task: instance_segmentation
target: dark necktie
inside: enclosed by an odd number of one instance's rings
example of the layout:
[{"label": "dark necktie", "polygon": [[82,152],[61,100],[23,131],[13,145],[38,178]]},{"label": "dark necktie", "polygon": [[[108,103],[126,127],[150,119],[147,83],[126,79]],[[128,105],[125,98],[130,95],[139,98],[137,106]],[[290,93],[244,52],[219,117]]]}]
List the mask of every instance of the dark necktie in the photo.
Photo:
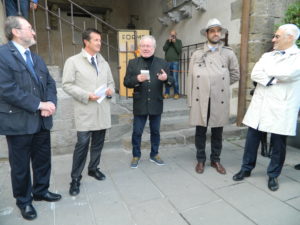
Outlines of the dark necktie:
[{"label": "dark necktie", "polygon": [[91,62],[95,69],[98,76],[98,70],[95,62],[95,58],[93,57],[91,57]]},{"label": "dark necktie", "polygon": [[33,75],[34,73],[34,77],[39,83],[39,79],[36,74],[34,70],[33,64],[31,60],[31,54],[29,50],[27,50],[25,51],[26,59],[26,64],[27,64],[30,71],[30,73],[31,71]]}]

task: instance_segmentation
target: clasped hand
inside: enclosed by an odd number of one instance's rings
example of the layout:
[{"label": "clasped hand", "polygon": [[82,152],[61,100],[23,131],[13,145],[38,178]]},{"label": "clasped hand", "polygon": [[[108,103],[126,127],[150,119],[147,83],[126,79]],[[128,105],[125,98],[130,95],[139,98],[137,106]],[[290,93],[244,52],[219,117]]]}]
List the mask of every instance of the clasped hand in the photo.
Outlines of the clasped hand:
[{"label": "clasped hand", "polygon": [[41,116],[46,117],[48,117],[55,113],[56,109],[56,108],[55,104],[49,101],[47,102],[41,102],[40,106]]}]

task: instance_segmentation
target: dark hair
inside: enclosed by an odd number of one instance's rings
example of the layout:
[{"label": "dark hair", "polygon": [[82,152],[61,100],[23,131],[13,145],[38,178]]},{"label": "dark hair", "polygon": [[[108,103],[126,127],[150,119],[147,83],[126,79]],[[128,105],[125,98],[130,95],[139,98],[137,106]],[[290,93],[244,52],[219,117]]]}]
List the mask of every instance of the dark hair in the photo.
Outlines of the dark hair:
[{"label": "dark hair", "polygon": [[6,20],[4,25],[4,29],[6,38],[10,41],[14,38],[13,37],[12,29],[19,28],[20,28],[20,19],[24,19],[24,20],[26,19],[20,16],[8,16]]},{"label": "dark hair", "polygon": [[84,30],[82,34],[83,47],[85,47],[85,45],[84,40],[85,40],[89,41],[91,37],[90,36],[91,33],[96,33],[100,35],[101,35],[100,31],[96,30],[98,29],[90,28],[88,28]]}]

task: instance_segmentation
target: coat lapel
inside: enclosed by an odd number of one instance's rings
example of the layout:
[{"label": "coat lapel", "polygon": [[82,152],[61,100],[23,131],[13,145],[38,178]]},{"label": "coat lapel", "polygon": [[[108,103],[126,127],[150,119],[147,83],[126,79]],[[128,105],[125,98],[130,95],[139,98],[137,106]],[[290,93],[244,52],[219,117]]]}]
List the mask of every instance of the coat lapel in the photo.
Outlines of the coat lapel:
[{"label": "coat lapel", "polygon": [[[31,76],[33,81],[36,82],[37,82],[36,77],[35,79],[35,74],[32,73],[29,68],[27,64],[22,56],[18,50],[14,45],[12,42],[9,42],[10,49],[12,52],[12,54],[16,59],[18,61],[25,66],[27,70]],[[36,65],[35,61],[34,60],[35,59],[33,59],[34,64],[35,65]],[[35,54],[32,54],[32,59],[33,57],[34,58],[33,56]]]}]

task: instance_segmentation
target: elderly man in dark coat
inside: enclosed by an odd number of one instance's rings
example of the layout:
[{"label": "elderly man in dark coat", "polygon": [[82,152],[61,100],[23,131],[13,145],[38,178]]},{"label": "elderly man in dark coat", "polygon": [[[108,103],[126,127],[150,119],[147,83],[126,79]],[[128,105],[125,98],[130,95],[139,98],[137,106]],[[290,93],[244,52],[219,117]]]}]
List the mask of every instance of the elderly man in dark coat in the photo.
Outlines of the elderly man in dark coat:
[{"label": "elderly man in dark coat", "polygon": [[[22,17],[10,16],[5,23],[5,31],[8,43],[0,47],[0,135],[6,135],[9,152],[9,159],[11,170],[11,178],[14,197],[23,217],[28,220],[34,220],[37,216],[36,211],[32,205],[32,200],[39,201],[43,200],[52,202],[60,200],[61,195],[49,192],[48,189],[50,184],[51,162],[50,130],[52,127],[52,115],[56,109],[57,98],[55,81],[51,77],[45,63],[38,55],[31,53],[29,47],[35,44],[35,33],[28,21]],[[31,170],[32,168],[33,179],[31,179]]]},{"label": "elderly man in dark coat", "polygon": [[156,42],[153,36],[148,36],[148,35],[141,38],[139,48],[140,46],[141,57],[129,61],[129,62],[124,80],[124,85],[128,88],[134,88],[133,99],[133,111],[134,117],[132,138],[133,158],[131,162],[131,168],[137,168],[141,155],[141,139],[144,127],[148,117],[149,117],[151,134],[151,147],[150,160],[158,165],[164,165],[164,161],[159,156],[158,152],[160,141],[160,127],[161,115],[163,111],[163,84],[171,86],[173,82],[172,76],[168,76],[169,72],[168,64],[165,60],[155,57],[154,54]]}]

